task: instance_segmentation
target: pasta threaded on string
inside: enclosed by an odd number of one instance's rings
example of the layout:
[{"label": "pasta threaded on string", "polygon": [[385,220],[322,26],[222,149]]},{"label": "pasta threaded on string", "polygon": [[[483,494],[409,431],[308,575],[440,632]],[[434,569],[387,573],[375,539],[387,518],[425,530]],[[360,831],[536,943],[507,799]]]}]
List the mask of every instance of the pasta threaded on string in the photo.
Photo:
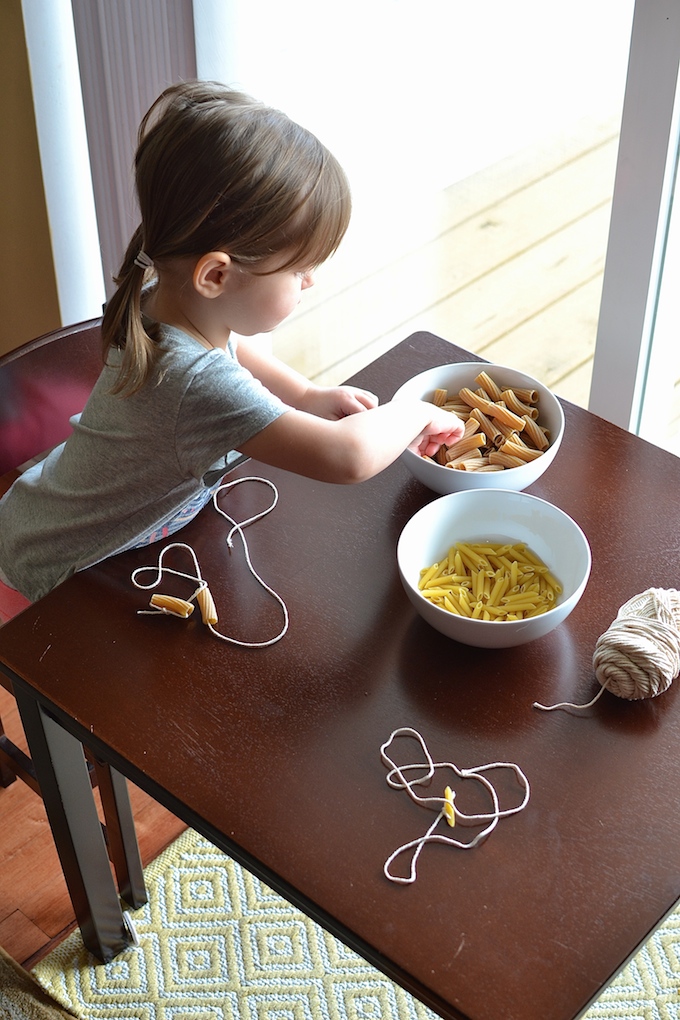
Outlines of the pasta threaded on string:
[{"label": "pasta threaded on string", "polygon": [[441,608],[458,615],[488,621],[515,621],[543,614],[555,606],[563,587],[544,562],[522,542],[489,542],[469,543],[459,542],[451,546],[445,558],[421,570],[418,587],[422,596]]}]

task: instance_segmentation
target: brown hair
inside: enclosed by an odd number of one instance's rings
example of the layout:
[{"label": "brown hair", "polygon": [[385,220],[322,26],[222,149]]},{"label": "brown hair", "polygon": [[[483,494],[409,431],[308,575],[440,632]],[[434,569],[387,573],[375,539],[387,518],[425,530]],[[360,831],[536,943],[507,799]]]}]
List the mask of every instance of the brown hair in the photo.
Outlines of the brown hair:
[{"label": "brown hair", "polygon": [[336,250],[348,226],[351,207],[349,188],[345,175],[333,156],[312,133],[296,124],[284,114],[220,83],[195,81],[176,84],[165,90],[143,117],[139,130],[134,176],[142,221],[130,242],[115,282],[119,286],[107,305],[103,323],[104,357],[111,347],[124,348],[121,370],[113,391],[130,395],[145,384],[153,367],[155,344],[142,323],[140,300],[146,270],[134,261],[142,249],[161,271],[164,262],[183,257],[199,257],[212,250],[226,251],[235,262],[247,264],[257,273],[257,264],[278,253],[288,255],[282,268],[319,265]]}]

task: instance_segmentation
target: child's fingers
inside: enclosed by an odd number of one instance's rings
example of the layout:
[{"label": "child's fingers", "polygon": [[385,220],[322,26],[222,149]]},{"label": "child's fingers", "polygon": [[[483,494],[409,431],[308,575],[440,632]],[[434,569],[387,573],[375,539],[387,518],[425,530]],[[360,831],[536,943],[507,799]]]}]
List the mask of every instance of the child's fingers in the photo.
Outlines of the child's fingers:
[{"label": "child's fingers", "polygon": [[350,387],[343,387],[349,399],[348,403],[351,408],[348,413],[370,409],[378,406],[379,401],[377,396],[369,391]]},{"label": "child's fingers", "polygon": [[367,391],[350,387],[340,387],[339,391],[341,410],[341,416],[357,413],[377,407],[379,402],[377,396]]}]

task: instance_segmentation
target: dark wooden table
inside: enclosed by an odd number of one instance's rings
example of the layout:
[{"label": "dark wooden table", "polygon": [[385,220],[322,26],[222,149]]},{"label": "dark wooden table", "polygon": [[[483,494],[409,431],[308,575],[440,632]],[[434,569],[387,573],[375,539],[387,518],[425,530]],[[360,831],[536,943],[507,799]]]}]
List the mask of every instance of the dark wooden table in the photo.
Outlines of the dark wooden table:
[{"label": "dark wooden table", "polygon": [[[247,532],[254,564],[290,606],[290,631],[280,643],[259,651],[229,646],[213,638],[195,615],[189,622],[135,615],[148,599],[129,582],[134,567],[154,561],[149,551],[127,554],[77,575],[0,631],[0,666],[14,685],[36,743],[44,729],[55,743],[39,766],[71,791],[72,734],[443,1016],[476,1020],[566,1020],[579,1014],[654,930],[680,897],[680,817],[676,809],[680,777],[680,712],[677,684],[658,699],[628,703],[608,694],[587,712],[540,713],[532,702],[588,701],[597,689],[591,662],[595,643],[626,599],[650,586],[674,588],[680,579],[680,460],[567,403],[565,440],[556,461],[531,491],[565,509],[584,528],[594,553],[591,579],[578,609],[560,628],[533,644],[509,650],[479,650],[455,644],[422,623],[401,589],[394,556],[402,525],[434,495],[412,479],[401,463],[357,487],[331,486],[247,462],[234,473],[269,477],[281,492],[277,509]],[[423,833],[432,817],[387,786],[379,748],[396,727],[419,729],[435,758],[468,767],[499,760],[519,763],[531,783],[531,802],[472,851],[426,846],[413,886],[396,886],[384,878],[383,862],[397,846]],[[179,536],[195,548],[218,605],[222,630],[254,640],[277,632],[279,609],[257,590],[238,550],[230,555],[223,541],[228,526],[209,508]],[[414,334],[355,379],[387,399],[406,378],[438,363],[476,359],[430,334]],[[98,894],[79,908],[99,911],[98,930],[113,954],[126,942],[114,901]],[[243,519],[269,499],[262,486],[239,486],[225,502],[235,517]],[[80,842],[80,823],[56,838]]]}]

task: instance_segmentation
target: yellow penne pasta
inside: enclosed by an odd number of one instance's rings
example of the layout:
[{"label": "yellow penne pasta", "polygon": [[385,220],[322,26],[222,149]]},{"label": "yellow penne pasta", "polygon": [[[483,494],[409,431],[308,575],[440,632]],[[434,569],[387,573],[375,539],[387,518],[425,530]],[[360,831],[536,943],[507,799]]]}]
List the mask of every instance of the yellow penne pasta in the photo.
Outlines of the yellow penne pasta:
[{"label": "yellow penne pasta", "polygon": [[446,557],[422,571],[419,584],[422,596],[443,610],[474,619],[489,620],[495,622],[517,620],[549,611],[556,603],[556,598],[563,588],[544,562],[523,543],[471,542],[459,542],[449,548]]}]

